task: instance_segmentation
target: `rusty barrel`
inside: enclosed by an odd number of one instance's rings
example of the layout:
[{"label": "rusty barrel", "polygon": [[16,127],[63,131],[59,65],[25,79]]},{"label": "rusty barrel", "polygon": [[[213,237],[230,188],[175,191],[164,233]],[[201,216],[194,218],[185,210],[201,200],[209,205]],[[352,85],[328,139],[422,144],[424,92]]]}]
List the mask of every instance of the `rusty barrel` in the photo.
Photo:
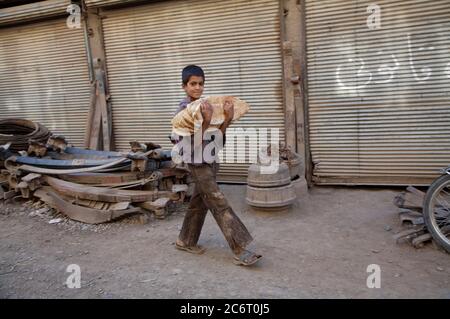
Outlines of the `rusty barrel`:
[{"label": "rusty barrel", "polygon": [[268,167],[264,167],[258,164],[252,164],[249,168],[248,173],[246,202],[251,206],[262,208],[268,208],[272,209],[277,208],[284,208],[291,205],[295,201],[296,197],[294,186],[291,182],[291,175],[288,166],[284,163],[279,163],[278,170],[270,171]]},{"label": "rusty barrel", "polygon": [[251,186],[258,187],[271,187],[282,186],[290,184],[291,179],[289,167],[284,163],[280,162],[277,171],[272,171],[269,166],[265,166],[257,164],[253,164],[249,166],[248,173],[247,184]]},{"label": "rusty barrel", "polygon": [[290,174],[291,180],[293,180],[303,172],[304,168],[304,164],[302,159],[299,154],[295,153],[293,153],[294,155],[292,159],[287,160],[283,161],[288,165]]}]

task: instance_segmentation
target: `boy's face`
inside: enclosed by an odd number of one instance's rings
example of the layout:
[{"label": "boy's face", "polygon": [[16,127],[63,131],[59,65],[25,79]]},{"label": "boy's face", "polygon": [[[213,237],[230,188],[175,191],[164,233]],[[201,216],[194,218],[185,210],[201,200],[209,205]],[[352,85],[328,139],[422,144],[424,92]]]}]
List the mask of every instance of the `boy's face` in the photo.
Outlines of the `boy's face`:
[{"label": "boy's face", "polygon": [[203,77],[199,76],[193,76],[195,75],[191,76],[190,77],[187,83],[188,84],[183,84],[183,88],[186,93],[192,100],[196,100],[200,98],[203,93],[204,87],[204,81]]}]

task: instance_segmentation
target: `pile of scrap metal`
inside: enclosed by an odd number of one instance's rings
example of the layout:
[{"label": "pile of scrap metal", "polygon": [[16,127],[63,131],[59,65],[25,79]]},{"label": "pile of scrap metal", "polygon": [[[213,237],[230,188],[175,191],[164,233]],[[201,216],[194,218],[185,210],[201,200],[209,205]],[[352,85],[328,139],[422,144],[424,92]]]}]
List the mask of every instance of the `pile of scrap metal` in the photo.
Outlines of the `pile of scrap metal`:
[{"label": "pile of scrap metal", "polygon": [[428,231],[423,218],[422,210],[425,193],[418,189],[411,186],[408,186],[406,192],[401,193],[394,198],[394,203],[398,208],[398,212],[401,224],[405,229],[394,235],[394,238],[397,243],[408,242],[416,248],[421,248],[428,242],[432,241],[432,236]]},{"label": "pile of scrap metal", "polygon": [[0,157],[6,158],[0,177],[0,198],[7,199],[17,197],[29,199],[36,198],[74,220],[92,224],[107,222],[127,215],[151,212],[158,218],[165,218],[172,203],[185,201],[192,187],[188,170],[177,166],[172,162],[170,152],[152,143],[142,144],[138,142],[131,142],[131,152],[119,152],[88,150],[69,146],[63,136],[50,136],[46,143],[30,139],[27,151],[14,152],[10,150],[11,142],[0,147]]},{"label": "pile of scrap metal", "polygon": [[38,123],[22,119],[2,119],[0,122],[0,145],[5,145],[4,147],[0,146],[0,165],[3,165],[4,160],[15,152],[26,150],[30,141],[38,143],[45,143],[51,135],[50,131],[44,126]]}]

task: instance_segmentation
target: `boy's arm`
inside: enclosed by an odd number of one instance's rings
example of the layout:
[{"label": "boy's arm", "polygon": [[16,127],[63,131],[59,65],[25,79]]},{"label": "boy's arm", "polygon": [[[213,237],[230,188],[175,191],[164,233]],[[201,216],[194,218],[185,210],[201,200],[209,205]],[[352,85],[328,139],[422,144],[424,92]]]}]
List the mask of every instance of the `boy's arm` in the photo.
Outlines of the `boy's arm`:
[{"label": "boy's arm", "polygon": [[212,107],[207,101],[204,101],[201,105],[201,113],[203,118],[202,127],[202,140],[206,130],[207,130],[210,124],[212,117],[213,112]]},{"label": "boy's arm", "polygon": [[223,107],[225,118],[224,122],[222,124],[219,129],[222,133],[224,144],[225,142],[225,138],[226,130],[231,123],[232,120],[234,116],[234,106],[232,102],[230,101],[225,101]]}]

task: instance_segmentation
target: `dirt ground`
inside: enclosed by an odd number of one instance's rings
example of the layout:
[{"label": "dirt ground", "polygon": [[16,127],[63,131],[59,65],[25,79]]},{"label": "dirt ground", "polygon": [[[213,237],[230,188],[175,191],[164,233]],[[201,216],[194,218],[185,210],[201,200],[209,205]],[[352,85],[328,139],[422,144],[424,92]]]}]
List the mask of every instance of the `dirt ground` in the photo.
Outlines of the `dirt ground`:
[{"label": "dirt ground", "polygon": [[[165,220],[152,219],[146,224],[135,223],[133,218],[96,226],[69,221],[53,224],[47,223],[56,216],[28,216],[32,210],[15,203],[0,203],[0,298],[450,298],[450,256],[430,244],[418,250],[407,244],[396,244],[393,235],[402,229],[393,202],[394,197],[402,188],[395,189],[335,187],[314,187],[289,210],[281,212],[259,212],[251,210],[244,202],[245,185],[221,185],[223,190],[233,207],[254,236],[255,248],[265,257],[252,268],[233,265],[231,252],[211,215],[207,217],[200,241],[208,249],[204,255],[193,255],[176,250],[173,244],[176,239],[183,220],[183,209],[179,209]],[[78,264],[81,270],[81,288],[67,288],[66,280],[70,273],[65,271],[69,264]],[[381,288],[368,288],[366,283],[368,275],[367,266],[375,263],[381,268]]]}]

